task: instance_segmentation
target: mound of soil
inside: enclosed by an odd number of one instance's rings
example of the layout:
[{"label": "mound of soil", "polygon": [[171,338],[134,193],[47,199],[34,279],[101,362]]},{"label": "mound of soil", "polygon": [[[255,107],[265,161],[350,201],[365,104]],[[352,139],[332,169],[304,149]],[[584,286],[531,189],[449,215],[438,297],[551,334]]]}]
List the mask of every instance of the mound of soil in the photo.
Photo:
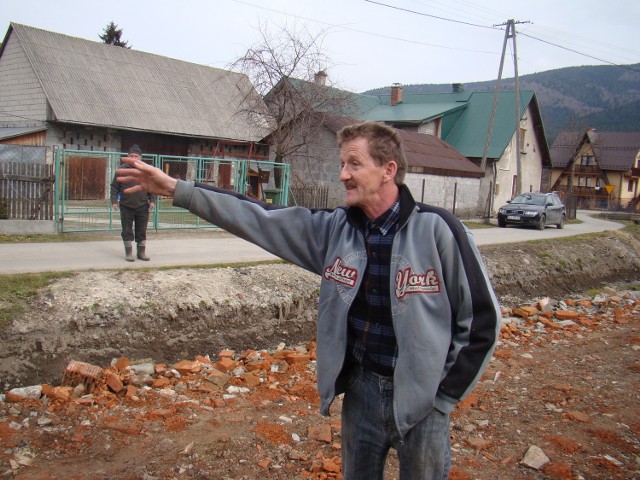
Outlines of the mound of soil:
[{"label": "mound of soil", "polygon": [[[178,269],[154,271],[99,271],[79,272],[68,278],[60,279],[41,291],[29,310],[3,331],[0,344],[0,373],[5,389],[18,385],[56,382],[70,359],[103,364],[120,357],[169,363],[198,355],[215,354],[222,349],[273,348],[279,344],[295,345],[314,339],[319,277],[290,264],[277,263],[243,268]],[[607,283],[634,281],[640,278],[640,242],[619,231],[545,242],[532,242],[485,246],[480,249],[497,296],[503,305],[517,304],[541,296],[556,297],[586,290]]]},{"label": "mound of soil", "polygon": [[[329,418],[319,416],[315,385],[314,338],[319,278],[292,265],[276,264],[243,268],[84,272],[59,280],[42,290],[28,312],[4,330],[0,344],[0,373],[7,387],[50,383],[30,401],[9,393],[0,407],[0,476],[34,480],[69,479],[132,480],[179,479],[341,479],[339,397]],[[504,322],[496,354],[476,391],[452,413],[453,480],[612,479],[640,478],[640,407],[638,403],[640,364],[640,294],[614,290],[624,283],[640,279],[639,243],[626,235],[606,233],[582,238],[485,247],[480,249],[504,311]],[[58,388],[70,359],[91,364],[105,373],[90,395],[82,385]],[[398,480],[397,458],[392,451],[385,479]],[[603,293],[575,293],[603,287]]]}]

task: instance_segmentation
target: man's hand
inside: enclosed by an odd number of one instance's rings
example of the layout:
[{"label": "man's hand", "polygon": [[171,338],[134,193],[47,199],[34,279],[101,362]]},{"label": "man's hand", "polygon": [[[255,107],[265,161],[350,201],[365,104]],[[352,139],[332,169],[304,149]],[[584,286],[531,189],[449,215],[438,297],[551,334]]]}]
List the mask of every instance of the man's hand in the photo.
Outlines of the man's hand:
[{"label": "man's hand", "polygon": [[124,193],[133,193],[141,191],[145,191],[151,193],[171,197],[174,193],[177,180],[167,175],[159,169],[149,165],[140,160],[129,157],[123,157],[121,160],[134,168],[125,168],[116,170],[117,181],[121,183],[133,183],[135,186],[125,189]]}]

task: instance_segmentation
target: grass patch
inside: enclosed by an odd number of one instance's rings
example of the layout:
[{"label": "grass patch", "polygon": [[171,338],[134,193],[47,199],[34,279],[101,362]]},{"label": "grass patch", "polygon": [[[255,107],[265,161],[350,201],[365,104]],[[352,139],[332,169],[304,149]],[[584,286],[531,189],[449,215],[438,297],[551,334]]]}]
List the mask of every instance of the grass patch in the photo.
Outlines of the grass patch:
[{"label": "grass patch", "polygon": [[640,240],[640,224],[636,223],[632,221],[621,221],[620,223],[624,224],[625,226],[623,230],[628,233],[632,234],[634,237]]},{"label": "grass patch", "polygon": [[73,272],[47,272],[43,273],[36,273],[9,275],[0,275],[0,326],[8,324],[17,316],[25,312],[27,308],[29,300],[33,298],[41,288],[46,286],[55,280],[73,275]]},{"label": "grass patch", "polygon": [[90,232],[85,233],[64,233],[42,234],[0,234],[0,243],[50,243],[73,242],[104,240],[105,238],[105,232]]},{"label": "grass patch", "polygon": [[495,227],[497,226],[489,222],[469,221],[462,221],[462,222],[467,228],[472,229],[473,229],[497,228]]}]

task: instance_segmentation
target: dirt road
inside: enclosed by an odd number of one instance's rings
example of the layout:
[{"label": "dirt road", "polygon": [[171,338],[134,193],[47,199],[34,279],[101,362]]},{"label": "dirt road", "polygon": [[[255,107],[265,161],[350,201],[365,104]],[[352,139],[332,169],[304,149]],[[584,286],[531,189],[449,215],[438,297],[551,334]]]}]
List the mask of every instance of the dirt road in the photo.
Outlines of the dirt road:
[{"label": "dirt road", "polygon": [[[313,332],[317,278],[289,265],[277,264],[243,268],[207,269],[82,271],[47,286],[32,303],[29,312],[4,331],[0,345],[1,376],[6,383],[18,371],[44,380],[22,383],[36,398],[24,400],[14,390],[0,406],[0,476],[25,480],[76,479],[150,480],[159,479],[341,479],[339,398],[329,418],[319,416],[315,379]],[[485,376],[472,396],[453,412],[453,480],[589,479],[627,480],[640,478],[640,264],[640,243],[630,235],[607,232],[596,236],[558,239],[551,246],[543,242],[489,245],[480,248],[505,313],[499,347]],[[70,360],[85,362],[102,374],[94,380],[82,374],[74,381],[61,382]],[[386,480],[398,479],[396,458],[391,454]],[[616,280],[635,281],[622,287]]]}]

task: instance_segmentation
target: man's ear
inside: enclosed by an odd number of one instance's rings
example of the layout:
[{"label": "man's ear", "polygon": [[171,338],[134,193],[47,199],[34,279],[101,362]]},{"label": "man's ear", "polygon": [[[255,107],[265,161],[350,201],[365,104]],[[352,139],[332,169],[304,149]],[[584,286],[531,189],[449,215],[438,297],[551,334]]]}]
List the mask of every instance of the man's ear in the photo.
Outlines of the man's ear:
[{"label": "man's ear", "polygon": [[386,163],[385,168],[385,179],[387,179],[393,182],[398,169],[397,163],[395,161],[391,160]]}]

